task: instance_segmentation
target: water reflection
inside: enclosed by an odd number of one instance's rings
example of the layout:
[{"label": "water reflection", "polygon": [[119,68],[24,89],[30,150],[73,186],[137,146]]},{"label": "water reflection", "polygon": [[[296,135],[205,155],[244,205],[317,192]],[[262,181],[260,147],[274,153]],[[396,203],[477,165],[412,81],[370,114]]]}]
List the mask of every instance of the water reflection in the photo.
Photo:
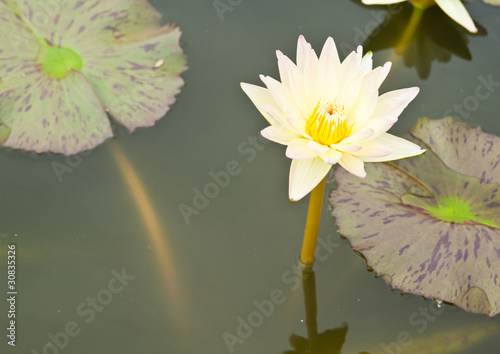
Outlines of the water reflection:
[{"label": "water reflection", "polygon": [[[443,309],[438,312],[424,312],[421,307],[418,312],[422,315],[409,320],[411,325],[418,325],[418,336],[410,336],[409,332],[402,331],[393,338],[401,338],[401,333],[407,333],[407,339],[390,342],[386,340],[370,346],[370,352],[362,351],[358,354],[369,354],[379,352],[381,347],[386,352],[393,352],[413,354],[427,353],[432,354],[447,354],[463,352],[470,348],[476,348],[482,342],[500,334],[500,325],[495,322],[488,321],[465,324],[444,329],[432,327],[432,330],[426,331],[431,322],[436,321],[436,316],[442,313]],[[290,344],[294,350],[286,350],[281,354],[341,354],[348,330],[348,325],[318,333],[317,320],[317,307],[315,273],[311,267],[302,267],[302,279],[306,318],[307,337],[302,337],[293,333],[290,337]]]},{"label": "water reflection", "polygon": [[308,336],[306,338],[293,334],[290,337],[290,343],[294,350],[289,350],[282,353],[285,354],[327,354],[331,354],[340,353],[345,340],[348,329],[347,325],[338,328],[327,330],[318,334],[317,322],[316,318],[317,314],[316,289],[315,276],[314,270],[310,267],[304,267],[302,271],[302,276],[306,315],[306,323]]},{"label": "water reflection", "polygon": [[183,287],[179,278],[174,256],[171,250],[166,233],[162,227],[160,220],[142,182],[126,156],[116,142],[112,141],[109,145],[113,155],[127,185],[143,221],[147,235],[150,241],[158,263],[158,269],[162,278],[169,309],[175,309],[175,321],[176,325],[181,331],[184,338],[187,338],[186,307],[184,300],[185,296],[183,292]]},{"label": "water reflection", "polygon": [[[468,46],[468,36],[484,36],[488,33],[485,28],[475,21],[478,30],[477,34],[472,34],[450,18],[438,6],[433,6],[424,10],[413,7],[410,3],[398,4],[397,11],[388,11],[384,20],[370,33],[366,33],[367,37],[363,45],[365,50],[377,51],[394,48],[389,59],[394,62],[401,57],[407,67],[415,67],[420,78],[425,79],[430,76],[432,61],[446,63],[450,61],[453,55],[469,61],[473,58]],[[352,0],[361,6],[367,7],[357,0]]]}]

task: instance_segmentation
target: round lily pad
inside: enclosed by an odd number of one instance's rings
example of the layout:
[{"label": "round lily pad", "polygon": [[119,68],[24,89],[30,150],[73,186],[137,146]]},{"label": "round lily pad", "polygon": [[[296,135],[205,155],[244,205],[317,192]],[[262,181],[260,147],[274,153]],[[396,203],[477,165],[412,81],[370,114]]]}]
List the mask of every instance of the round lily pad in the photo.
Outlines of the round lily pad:
[{"label": "round lily pad", "polygon": [[107,114],[132,132],[139,127],[150,127],[168,112],[184,82],[180,75],[186,68],[186,59],[179,42],[181,31],[173,25],[162,25],[161,16],[147,0],[120,0],[92,1],[72,0],[47,3],[37,0],[0,0],[0,145],[15,149],[22,149],[39,153],[50,152],[71,155],[93,148],[114,135]]},{"label": "round lily pad", "polygon": [[394,288],[407,292],[450,302],[470,312],[487,314],[493,316],[500,311],[500,160],[500,138],[469,127],[449,117],[437,120],[421,118],[410,131],[410,139],[429,150],[423,156],[391,163],[367,164],[367,179],[359,179],[339,168],[334,174],[339,187],[330,194],[330,200],[340,233],[349,240],[353,248],[366,258],[368,266]]}]

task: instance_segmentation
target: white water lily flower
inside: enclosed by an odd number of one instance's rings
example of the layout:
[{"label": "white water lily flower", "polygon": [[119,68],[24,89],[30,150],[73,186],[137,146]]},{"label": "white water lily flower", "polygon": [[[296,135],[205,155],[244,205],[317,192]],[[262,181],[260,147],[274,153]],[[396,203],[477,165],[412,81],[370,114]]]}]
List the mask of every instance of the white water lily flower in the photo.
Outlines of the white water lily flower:
[{"label": "white water lily flower", "polygon": [[[475,34],[478,30],[475,25],[472,19],[467,11],[465,7],[460,0],[408,0],[416,6],[421,7],[427,7],[431,5],[436,4],[451,18],[471,32]],[[368,5],[390,4],[403,2],[407,0],[362,0],[362,3]]]},{"label": "white water lily flower", "polygon": [[245,83],[241,83],[242,88],[262,114],[271,125],[261,132],[264,137],[270,140],[287,146],[286,156],[292,159],[289,187],[289,197],[291,201],[298,201],[307,194],[323,179],[334,164],[338,163],[351,173],[362,178],[366,176],[364,162],[389,161],[419,155],[425,151],[418,146],[404,139],[385,133],[397,120],[399,115],[420,90],[416,87],[392,91],[379,96],[378,89],[390,70],[391,63],[387,62],[383,67],[372,68],[371,52],[363,57],[361,46],[341,63],[333,39],[329,36],[319,58],[304,37],[300,36],[298,41],[297,58],[297,65],[279,51],[277,53],[281,82],[266,76],[259,76],[268,89]]}]

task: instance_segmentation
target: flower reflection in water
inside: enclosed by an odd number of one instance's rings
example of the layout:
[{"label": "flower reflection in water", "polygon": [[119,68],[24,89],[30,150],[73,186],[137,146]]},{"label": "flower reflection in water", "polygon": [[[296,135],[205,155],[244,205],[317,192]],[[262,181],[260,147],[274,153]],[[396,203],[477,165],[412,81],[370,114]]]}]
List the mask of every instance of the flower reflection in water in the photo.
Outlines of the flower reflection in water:
[{"label": "flower reflection in water", "polygon": [[[446,63],[450,61],[453,55],[465,60],[472,60],[472,55],[468,47],[469,40],[468,36],[484,36],[488,33],[485,28],[476,22],[478,33],[472,34],[450,18],[437,6],[430,7],[424,10],[414,7],[408,3],[399,5],[401,11],[396,14],[387,14],[386,19],[369,34],[363,44],[364,50],[377,51],[391,48],[395,49],[389,60],[397,62],[397,57],[401,56],[406,66],[416,68],[420,78],[426,79],[430,76],[432,61]],[[359,1],[354,1],[364,7]],[[381,5],[381,9],[387,8]]]},{"label": "flower reflection in water", "polygon": [[317,322],[316,318],[317,314],[316,288],[315,275],[314,270],[310,267],[303,267],[302,272],[303,287],[306,315],[306,323],[308,335],[306,338],[293,334],[290,337],[290,343],[294,350],[285,351],[283,354],[333,354],[340,353],[346,337],[348,329],[347,325],[338,328],[327,330],[322,333],[318,333]]}]

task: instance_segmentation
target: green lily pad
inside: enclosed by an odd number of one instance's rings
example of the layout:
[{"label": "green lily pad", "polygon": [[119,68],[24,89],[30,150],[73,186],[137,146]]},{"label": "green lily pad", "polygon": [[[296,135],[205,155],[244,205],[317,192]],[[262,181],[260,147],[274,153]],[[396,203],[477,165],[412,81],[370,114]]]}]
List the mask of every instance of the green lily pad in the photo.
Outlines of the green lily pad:
[{"label": "green lily pad", "polygon": [[4,142],[8,137],[10,133],[10,128],[9,128],[4,124],[1,121],[0,124],[0,143]]},{"label": "green lily pad", "polygon": [[410,131],[411,139],[419,145],[426,145],[427,153],[420,157],[389,163],[367,164],[367,179],[356,178],[340,169],[334,173],[339,187],[331,193],[330,200],[340,233],[349,239],[353,248],[363,254],[371,268],[394,288],[407,292],[451,302],[468,311],[493,316],[500,311],[500,138],[469,127],[449,117],[437,120],[421,118]]},{"label": "green lily pad", "polygon": [[69,155],[93,148],[113,135],[107,113],[132,132],[139,127],[153,126],[169,109],[184,82],[179,75],[186,69],[186,59],[179,44],[180,30],[172,25],[161,26],[161,16],[147,0],[105,0],[94,2],[75,0],[46,2],[35,0],[0,0],[0,144],[8,147],[33,151],[38,153],[47,151]]}]

